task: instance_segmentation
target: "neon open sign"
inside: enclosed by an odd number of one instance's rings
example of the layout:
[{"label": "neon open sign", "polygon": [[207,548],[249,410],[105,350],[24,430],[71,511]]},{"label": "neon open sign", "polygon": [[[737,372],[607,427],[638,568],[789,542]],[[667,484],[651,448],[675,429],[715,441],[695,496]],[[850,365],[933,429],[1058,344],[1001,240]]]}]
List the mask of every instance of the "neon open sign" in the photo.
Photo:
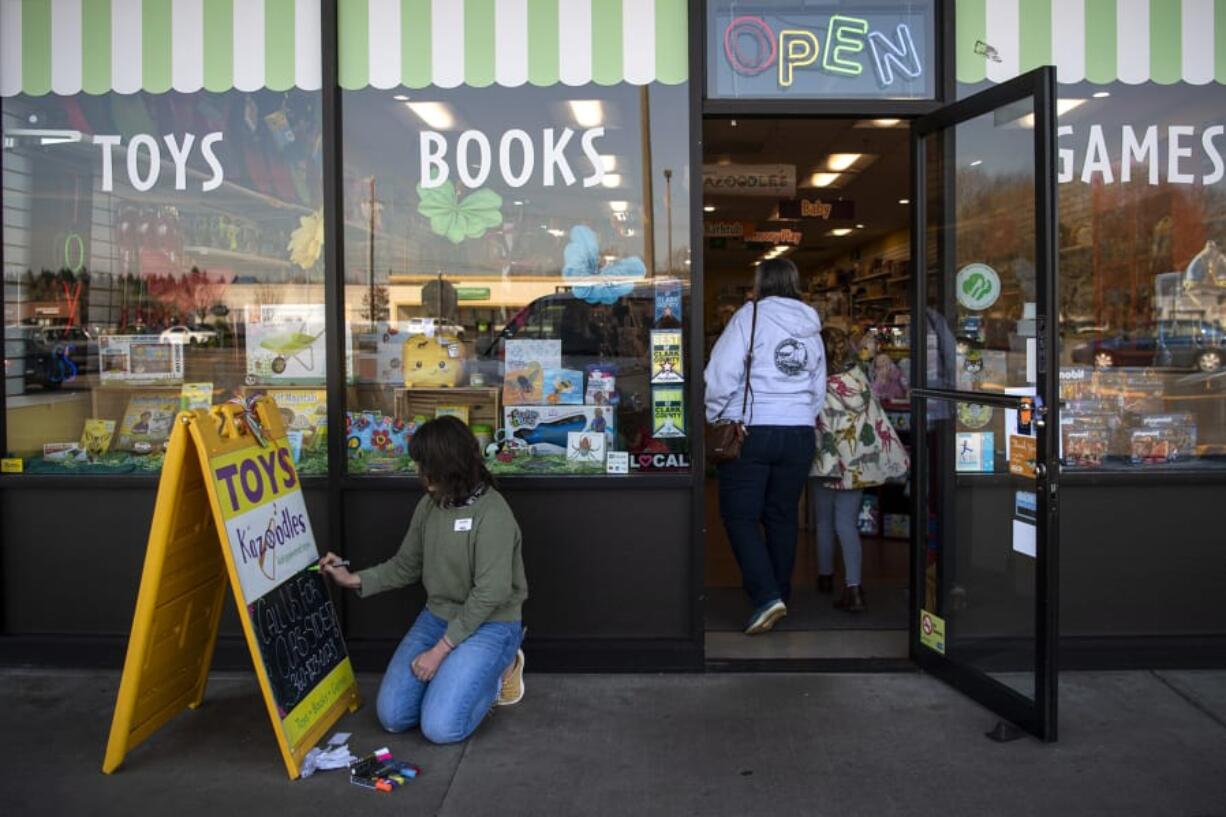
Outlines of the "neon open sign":
[{"label": "neon open sign", "polygon": [[[723,13],[715,11],[709,20],[712,49],[722,57],[713,61],[711,96],[772,96],[781,94],[815,96],[917,98],[932,96],[933,79],[925,61],[932,30],[931,6],[911,2],[895,13],[878,12],[817,14],[803,10],[793,12],[781,5],[764,14],[736,14],[737,2],[726,3]],[[854,12],[855,4],[843,3]]]}]

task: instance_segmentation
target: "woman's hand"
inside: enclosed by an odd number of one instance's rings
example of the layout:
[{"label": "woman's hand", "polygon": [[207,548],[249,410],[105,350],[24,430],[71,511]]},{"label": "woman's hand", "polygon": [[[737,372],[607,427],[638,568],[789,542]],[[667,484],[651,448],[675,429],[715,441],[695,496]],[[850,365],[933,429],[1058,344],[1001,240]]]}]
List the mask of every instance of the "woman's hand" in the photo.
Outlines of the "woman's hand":
[{"label": "woman's hand", "polygon": [[339,586],[347,589],[356,590],[361,587],[361,578],[350,571],[344,566],[340,564],[343,560],[331,551],[319,560],[320,569]]},{"label": "woman's hand", "polygon": [[411,663],[412,673],[423,683],[431,681],[437,673],[439,667],[452,648],[444,637],[431,648],[419,654]]}]

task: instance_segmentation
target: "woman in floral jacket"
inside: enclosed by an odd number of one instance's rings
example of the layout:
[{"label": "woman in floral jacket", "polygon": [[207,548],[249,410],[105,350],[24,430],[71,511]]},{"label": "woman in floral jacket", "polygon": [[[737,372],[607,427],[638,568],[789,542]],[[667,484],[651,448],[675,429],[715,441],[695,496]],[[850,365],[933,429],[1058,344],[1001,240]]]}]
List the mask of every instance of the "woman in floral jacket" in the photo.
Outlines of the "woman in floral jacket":
[{"label": "woman in floral jacket", "polygon": [[816,478],[815,495],[819,592],[833,593],[834,541],[836,530],[844,558],[846,587],[834,606],[852,612],[865,610],[865,599],[861,583],[862,554],[858,523],[864,488],[880,485],[890,479],[905,476],[909,467],[908,456],[897,434],[873,393],[869,380],[852,355],[846,332],[827,327],[822,333],[827,352],[827,391],[825,403],[817,419],[818,450],[812,474]]}]

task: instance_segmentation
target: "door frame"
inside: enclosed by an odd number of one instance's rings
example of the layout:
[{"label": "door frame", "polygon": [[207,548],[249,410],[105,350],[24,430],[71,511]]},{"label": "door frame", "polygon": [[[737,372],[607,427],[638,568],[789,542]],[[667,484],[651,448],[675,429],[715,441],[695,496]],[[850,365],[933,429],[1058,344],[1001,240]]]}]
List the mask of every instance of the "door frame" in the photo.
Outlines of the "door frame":
[{"label": "door frame", "polygon": [[[1039,424],[1036,485],[1038,500],[1034,627],[1034,697],[1033,701],[978,671],[965,667],[921,644],[919,619],[925,585],[928,506],[928,450],[918,436],[913,455],[912,530],[912,599],[910,627],[910,651],[913,662],[1042,740],[1056,741],[1058,689],[1059,441],[1057,191],[1055,157],[1056,109],[1056,68],[1046,66],[980,92],[912,122],[912,257],[913,261],[912,384],[925,384],[926,321],[916,320],[927,301],[927,138],[939,131],[993,111],[1005,104],[1029,98],[1034,99],[1036,304],[1037,394],[1046,401],[1035,414]],[[940,398],[942,389],[913,390],[912,415],[914,429],[926,429],[925,394]],[[1018,398],[975,393],[979,403],[1016,405]],[[944,230],[938,236],[938,269],[945,270]],[[950,202],[951,173],[939,180],[947,190],[942,202]],[[963,393],[951,390],[945,395],[954,398]],[[947,508],[936,511],[942,517],[951,511]]]}]

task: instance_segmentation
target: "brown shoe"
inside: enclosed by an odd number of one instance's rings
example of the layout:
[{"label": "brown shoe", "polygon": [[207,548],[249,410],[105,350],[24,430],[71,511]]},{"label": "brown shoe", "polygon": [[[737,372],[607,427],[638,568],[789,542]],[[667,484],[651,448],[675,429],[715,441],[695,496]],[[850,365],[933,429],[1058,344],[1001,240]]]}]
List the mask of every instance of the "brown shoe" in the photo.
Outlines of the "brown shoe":
[{"label": "brown shoe", "polygon": [[848,612],[856,613],[866,611],[866,605],[864,593],[860,585],[853,586],[845,587],[844,591],[841,597],[834,602],[834,607]]},{"label": "brown shoe", "polygon": [[833,593],[833,575],[819,575],[817,578],[817,591],[819,594],[830,595]]}]

